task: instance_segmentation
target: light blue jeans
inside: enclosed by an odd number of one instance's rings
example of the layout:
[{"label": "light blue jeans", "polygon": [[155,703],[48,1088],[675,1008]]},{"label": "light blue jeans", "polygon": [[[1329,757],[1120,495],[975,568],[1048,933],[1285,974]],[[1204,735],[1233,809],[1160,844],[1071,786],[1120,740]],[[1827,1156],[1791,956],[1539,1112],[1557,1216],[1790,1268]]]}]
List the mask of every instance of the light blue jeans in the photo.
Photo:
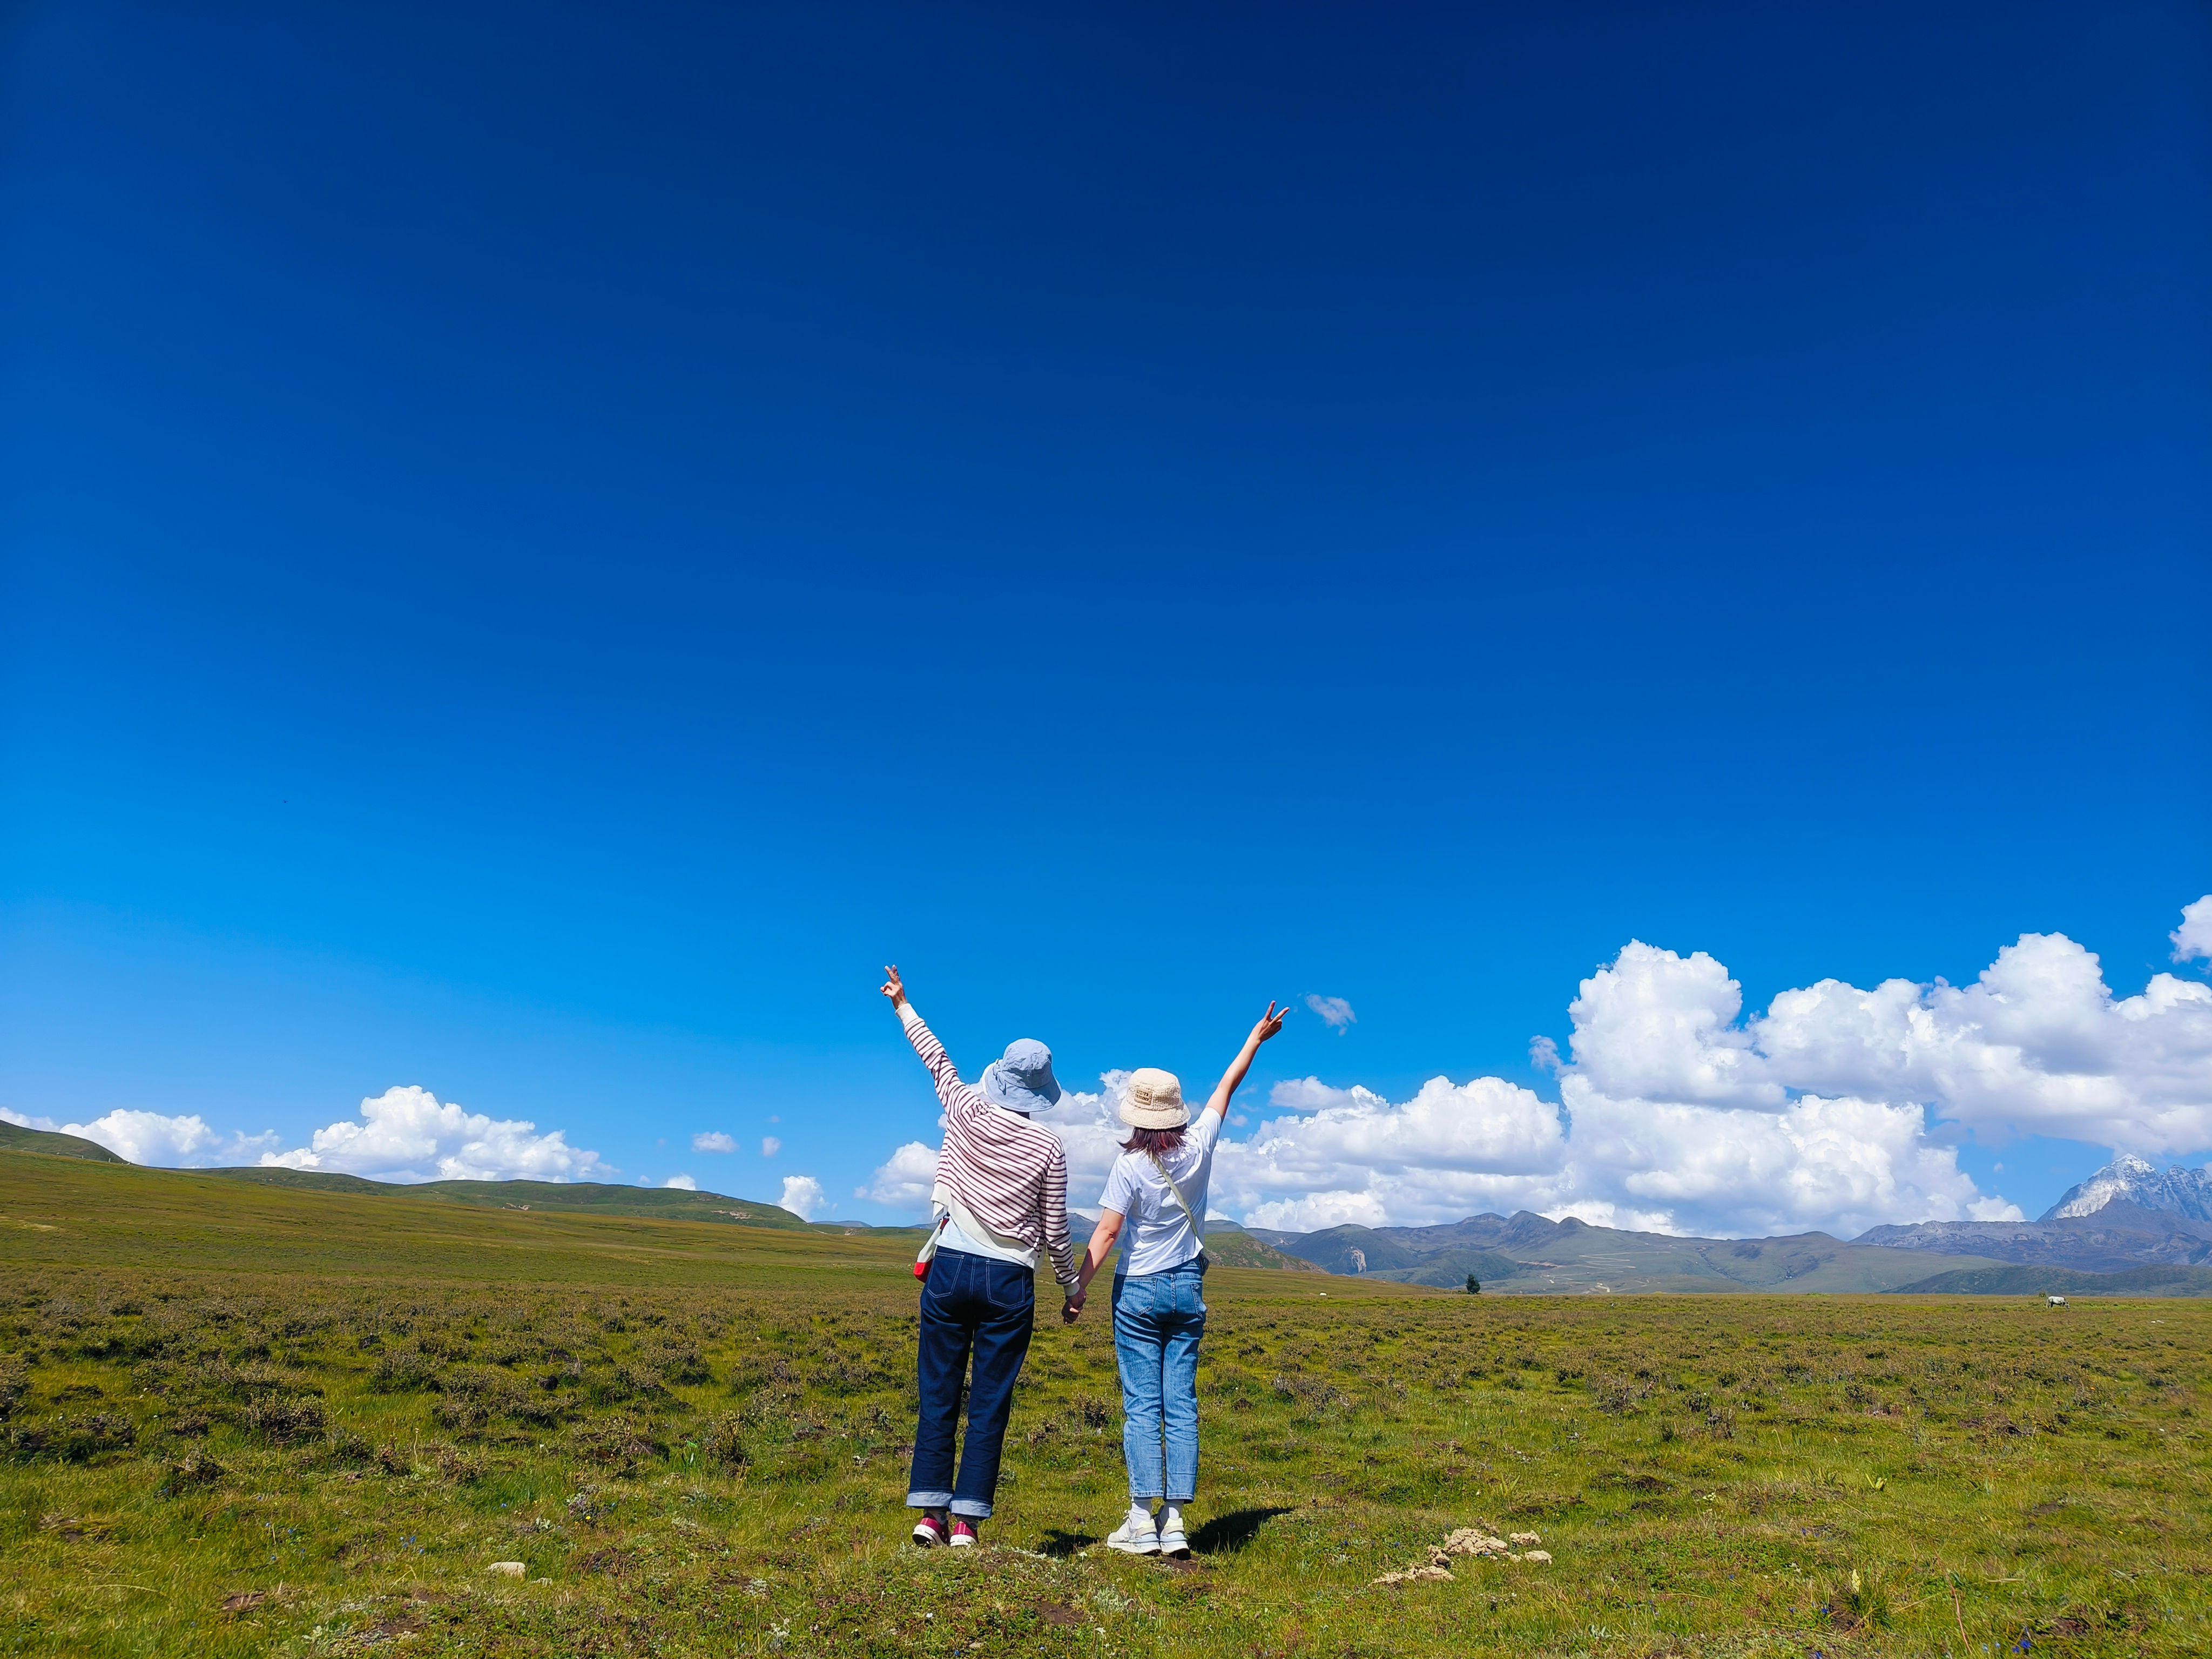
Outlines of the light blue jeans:
[{"label": "light blue jeans", "polygon": [[1125,1409],[1124,1451],[1132,1502],[1160,1498],[1177,1506],[1194,1500],[1200,1459],[1195,1371],[1206,1310],[1202,1299],[1202,1265],[1195,1259],[1177,1267],[1147,1275],[1116,1277],[1114,1286],[1114,1333]]}]

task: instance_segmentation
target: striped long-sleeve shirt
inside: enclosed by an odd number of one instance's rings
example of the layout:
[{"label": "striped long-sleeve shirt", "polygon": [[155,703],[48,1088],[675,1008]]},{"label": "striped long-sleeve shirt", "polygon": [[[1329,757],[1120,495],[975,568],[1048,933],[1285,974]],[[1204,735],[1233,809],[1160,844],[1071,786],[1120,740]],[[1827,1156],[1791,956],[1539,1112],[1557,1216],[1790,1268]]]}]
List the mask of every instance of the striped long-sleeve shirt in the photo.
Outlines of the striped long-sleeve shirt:
[{"label": "striped long-sleeve shirt", "polygon": [[1066,1157],[1060,1143],[1048,1130],[1018,1114],[995,1106],[960,1078],[940,1042],[908,1003],[898,1009],[908,1039],[931,1073],[945,1114],[946,1133],[935,1176],[978,1221],[999,1236],[1049,1253],[1058,1283],[1071,1287],[1078,1280],[1067,1224]]}]

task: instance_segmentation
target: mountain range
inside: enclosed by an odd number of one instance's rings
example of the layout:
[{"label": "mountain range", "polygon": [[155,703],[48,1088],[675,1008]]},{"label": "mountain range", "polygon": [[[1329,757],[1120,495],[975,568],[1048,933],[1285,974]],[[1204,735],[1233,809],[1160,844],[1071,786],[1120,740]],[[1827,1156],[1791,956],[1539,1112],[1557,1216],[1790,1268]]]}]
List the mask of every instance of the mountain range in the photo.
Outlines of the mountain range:
[{"label": "mountain range", "polygon": [[2203,1169],[2158,1169],[2137,1156],[2124,1155],[2067,1191],[2037,1222],[1945,1222],[1875,1227],[1856,1242],[1885,1249],[1977,1255],[2017,1265],[2108,1273],[2145,1268],[2212,1266],[2212,1174]]},{"label": "mountain range", "polygon": [[1479,1216],[1448,1224],[1401,1228],[1341,1226],[1304,1234],[1254,1228],[1247,1231],[1277,1250],[1337,1273],[1458,1287],[1472,1274],[1484,1290],[1503,1292],[1753,1291],[2031,1294],[2212,1294],[2212,1175],[2203,1170],[2158,1170],[2140,1158],[2124,1156],[2069,1190],[2039,1222],[1936,1222],[1877,1226],[1848,1242],[1819,1232],[1754,1240],[1683,1237],[1593,1226],[1571,1218],[1554,1222],[1530,1213]]},{"label": "mountain range", "polygon": [[1820,1232],[1764,1239],[1716,1239],[1674,1237],[1595,1226],[1571,1217],[1555,1221],[1524,1211],[1509,1218],[1486,1214],[1449,1224],[1418,1228],[1337,1227],[1303,1235],[1254,1228],[1253,1235],[1279,1251],[1334,1273],[1451,1288],[1462,1288],[1471,1274],[1485,1291],[1513,1294],[1777,1291],[1847,1293],[1898,1290],[1935,1274],[2000,1265],[1987,1257],[1947,1252],[1890,1251],[1838,1240]]}]

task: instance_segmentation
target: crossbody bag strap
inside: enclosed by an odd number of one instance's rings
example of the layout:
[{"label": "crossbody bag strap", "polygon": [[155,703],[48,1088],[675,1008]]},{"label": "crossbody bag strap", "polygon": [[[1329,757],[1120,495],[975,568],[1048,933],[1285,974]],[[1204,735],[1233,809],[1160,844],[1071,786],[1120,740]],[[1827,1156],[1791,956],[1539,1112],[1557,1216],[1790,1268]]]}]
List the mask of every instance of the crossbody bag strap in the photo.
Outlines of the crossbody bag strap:
[{"label": "crossbody bag strap", "polygon": [[1148,1158],[1168,1186],[1178,1204],[1182,1207],[1192,1225],[1202,1255],[1204,1250],[1205,1237],[1203,1225],[1179,1185],[1156,1154],[1147,1153]]},{"label": "crossbody bag strap", "polygon": [[1033,1267],[1040,1252],[1024,1241],[1003,1236],[978,1219],[951,1188],[941,1182],[933,1185],[932,1205],[942,1212],[933,1224],[930,1243],[924,1248],[933,1255],[945,1221],[949,1219],[975,1242],[993,1243],[1011,1253],[1025,1253]]},{"label": "crossbody bag strap", "polygon": [[1177,1202],[1192,1221],[1194,1225],[1197,1225],[1197,1218],[1188,1201],[1179,1185],[1156,1154],[1148,1152],[1146,1156],[1170,1189]]},{"label": "crossbody bag strap", "polygon": [[934,1220],[929,1229],[927,1237],[917,1254],[913,1268],[914,1276],[918,1279],[926,1281],[938,1249],[942,1231],[948,1218],[941,1216]]},{"label": "crossbody bag strap", "polygon": [[948,1193],[947,1205],[951,1218],[971,1239],[980,1243],[989,1243],[1008,1251],[1026,1254],[1033,1267],[1039,1251],[1024,1241],[1001,1234],[981,1221],[960,1199]]}]

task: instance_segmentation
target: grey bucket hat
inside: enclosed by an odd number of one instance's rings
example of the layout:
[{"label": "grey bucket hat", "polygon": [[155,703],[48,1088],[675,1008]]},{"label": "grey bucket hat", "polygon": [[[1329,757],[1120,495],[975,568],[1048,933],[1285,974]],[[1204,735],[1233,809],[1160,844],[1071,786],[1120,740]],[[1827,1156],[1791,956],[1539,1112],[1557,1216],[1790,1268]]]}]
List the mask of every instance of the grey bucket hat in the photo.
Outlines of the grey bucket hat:
[{"label": "grey bucket hat", "polygon": [[979,1083],[981,1093],[994,1104],[1025,1115],[1052,1106],[1061,1098],[1061,1091],[1053,1073],[1051,1052],[1043,1043],[1031,1039],[1019,1039],[1010,1044],[1000,1060],[986,1066]]}]

